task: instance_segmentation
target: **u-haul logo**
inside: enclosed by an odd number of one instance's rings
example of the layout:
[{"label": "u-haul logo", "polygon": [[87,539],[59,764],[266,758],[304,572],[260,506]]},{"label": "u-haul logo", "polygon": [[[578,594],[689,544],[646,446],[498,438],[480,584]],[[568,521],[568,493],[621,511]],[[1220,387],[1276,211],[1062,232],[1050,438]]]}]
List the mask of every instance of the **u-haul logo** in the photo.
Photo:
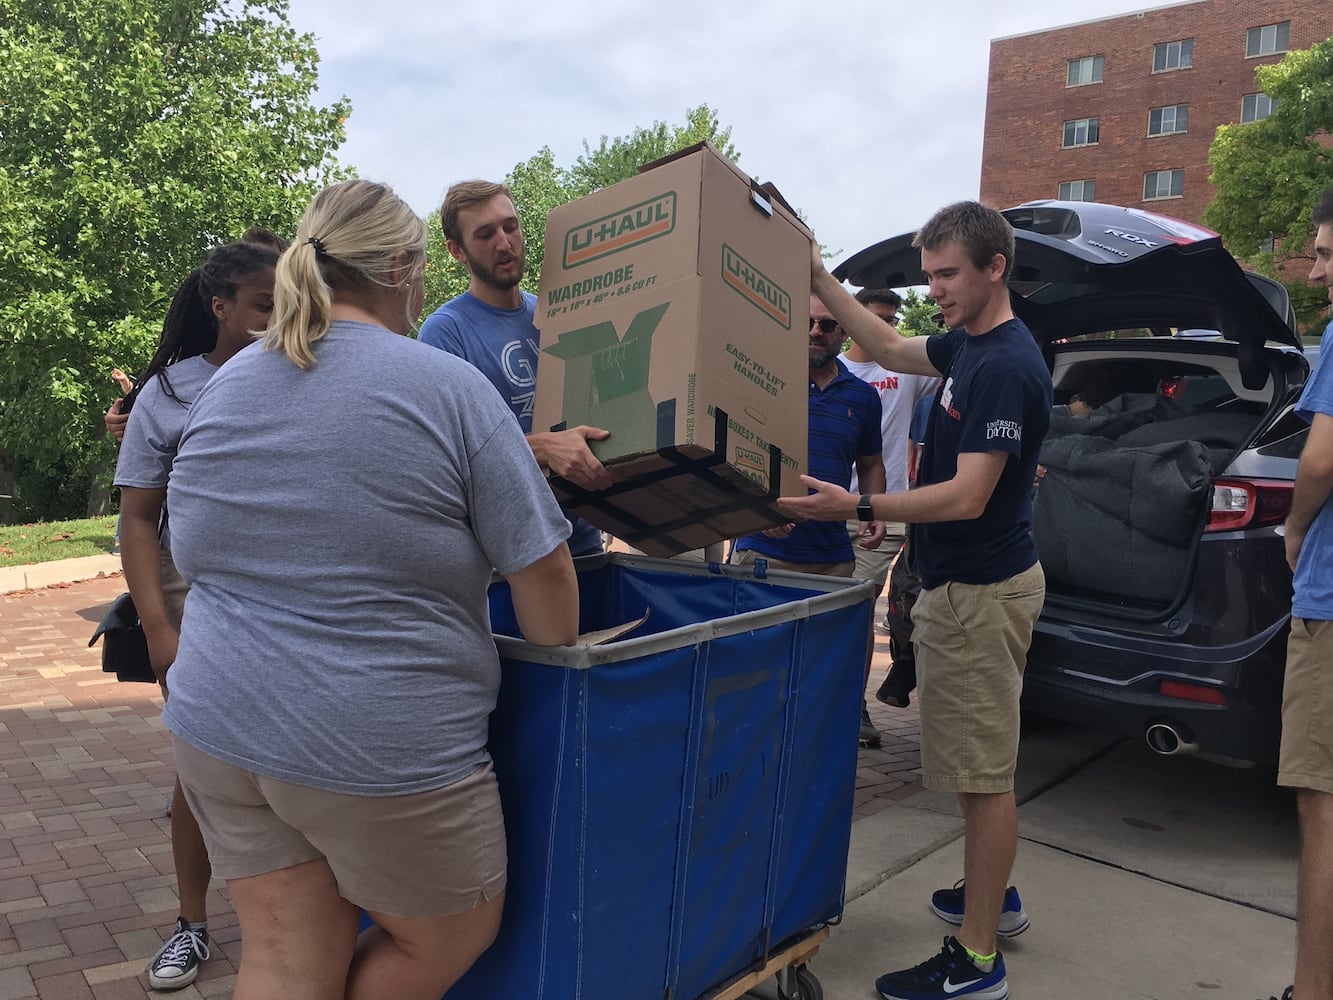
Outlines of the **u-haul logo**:
[{"label": "u-haul logo", "polygon": [[734,464],[737,469],[762,485],[767,485],[767,456],[762,452],[752,450],[737,446],[735,450],[735,457]]},{"label": "u-haul logo", "polygon": [[672,191],[572,228],[565,234],[563,249],[563,266],[569,268],[610,255],[673,232],[676,222],[676,193]]},{"label": "u-haul logo", "polygon": [[728,245],[722,244],[722,277],[725,283],[749,302],[787,330],[792,329],[792,311],[790,295]]}]

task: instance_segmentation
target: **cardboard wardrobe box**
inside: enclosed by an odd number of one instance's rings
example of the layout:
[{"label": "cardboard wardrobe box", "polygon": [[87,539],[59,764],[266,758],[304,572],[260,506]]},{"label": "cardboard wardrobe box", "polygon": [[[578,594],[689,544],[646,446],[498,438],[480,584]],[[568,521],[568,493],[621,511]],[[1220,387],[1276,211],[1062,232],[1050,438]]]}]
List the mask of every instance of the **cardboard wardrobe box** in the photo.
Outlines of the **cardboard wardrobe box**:
[{"label": "cardboard wardrobe box", "polygon": [[550,482],[563,506],[651,555],[670,555],[787,522],[773,504],[777,496],[806,494],[797,476],[806,470],[808,421],[808,319],[810,232],[770,185],[759,185],[705,142],[643,167],[637,175],[549,213],[536,319],[542,338],[534,407],[534,432],[587,425],[608,429],[611,437],[590,447],[617,479],[611,490],[588,492],[555,475]]}]

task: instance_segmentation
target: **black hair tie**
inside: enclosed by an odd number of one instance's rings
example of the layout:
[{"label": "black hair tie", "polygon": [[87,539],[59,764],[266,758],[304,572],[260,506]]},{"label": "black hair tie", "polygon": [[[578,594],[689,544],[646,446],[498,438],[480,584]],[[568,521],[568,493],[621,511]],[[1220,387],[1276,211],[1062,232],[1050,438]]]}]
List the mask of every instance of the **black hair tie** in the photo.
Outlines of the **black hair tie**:
[{"label": "black hair tie", "polygon": [[325,247],[322,241],[318,238],[313,236],[308,238],[307,242],[314,247],[317,257],[326,255]]}]

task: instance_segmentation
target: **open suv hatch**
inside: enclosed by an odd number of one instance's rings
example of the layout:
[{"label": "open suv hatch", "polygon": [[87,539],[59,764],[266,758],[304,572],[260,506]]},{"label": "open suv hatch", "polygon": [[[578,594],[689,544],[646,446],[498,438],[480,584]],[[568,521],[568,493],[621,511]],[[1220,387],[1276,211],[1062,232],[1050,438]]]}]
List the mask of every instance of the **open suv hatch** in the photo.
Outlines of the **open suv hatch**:
[{"label": "open suv hatch", "polygon": [[[1057,405],[1081,393],[1098,405],[1086,415],[1055,414],[1040,456],[1045,473],[1034,497],[1033,529],[1047,580],[1047,602],[1034,632],[1025,681],[1025,709],[1146,740],[1160,753],[1204,752],[1242,762],[1271,761],[1276,755],[1291,587],[1280,527],[1289,509],[1297,459],[1308,428],[1291,412],[1310,370],[1285,289],[1276,281],[1242,270],[1214,232],[1141,210],[1090,203],[1043,201],[1007,210],[1017,241],[1010,291],[1014,311],[1032,330],[1050,366]],[[860,286],[899,287],[921,284],[920,256],[905,233],[855,254],[834,273]]]}]

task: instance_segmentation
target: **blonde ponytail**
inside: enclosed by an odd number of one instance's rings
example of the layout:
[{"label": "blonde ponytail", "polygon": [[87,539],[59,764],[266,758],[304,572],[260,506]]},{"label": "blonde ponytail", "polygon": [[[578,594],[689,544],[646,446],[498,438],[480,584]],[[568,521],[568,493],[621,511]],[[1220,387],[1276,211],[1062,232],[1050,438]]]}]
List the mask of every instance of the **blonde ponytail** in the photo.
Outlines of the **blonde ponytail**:
[{"label": "blonde ponytail", "polygon": [[403,266],[403,254],[424,262],[426,237],[425,224],[387,185],[357,179],[320,190],[301,219],[293,243],[281,256],[275,274],[274,308],[265,337],[265,349],[280,351],[304,371],[315,364],[314,345],[328,333],[336,291],[366,289],[371,286],[393,287],[392,274]]}]

